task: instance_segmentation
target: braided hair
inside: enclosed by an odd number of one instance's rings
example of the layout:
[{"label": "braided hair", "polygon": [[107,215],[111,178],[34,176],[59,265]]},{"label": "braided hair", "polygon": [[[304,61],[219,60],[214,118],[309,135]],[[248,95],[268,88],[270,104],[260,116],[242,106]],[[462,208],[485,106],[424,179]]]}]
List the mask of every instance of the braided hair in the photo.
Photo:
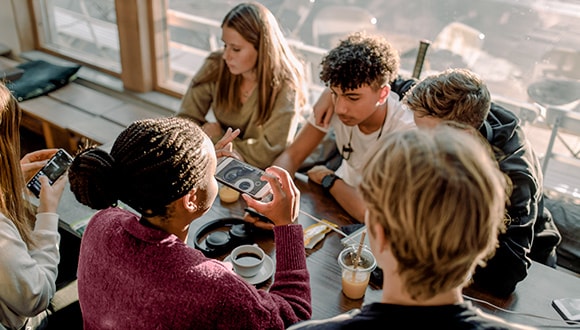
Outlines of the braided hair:
[{"label": "braided hair", "polygon": [[207,137],[197,125],[186,119],[175,117],[136,121],[123,131],[116,140],[110,152],[95,148],[86,149],[76,157],[69,171],[70,188],[78,201],[94,209],[102,209],[116,205],[119,199],[145,216],[165,216],[168,210],[167,206],[195,188],[205,189],[207,184],[204,180],[206,168],[210,161],[211,152],[202,146]]}]

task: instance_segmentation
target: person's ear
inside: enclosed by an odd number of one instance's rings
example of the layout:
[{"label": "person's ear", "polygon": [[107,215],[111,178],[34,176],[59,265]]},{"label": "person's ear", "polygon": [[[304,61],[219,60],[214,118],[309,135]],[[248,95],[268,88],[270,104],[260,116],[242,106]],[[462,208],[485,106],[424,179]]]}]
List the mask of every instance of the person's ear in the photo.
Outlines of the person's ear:
[{"label": "person's ear", "polygon": [[387,101],[388,95],[389,95],[391,90],[390,85],[387,84],[380,89],[379,100],[379,104],[383,104]]},{"label": "person's ear", "polygon": [[379,249],[375,252],[379,253],[383,251],[387,247],[386,245],[387,243],[383,226],[377,221],[374,221],[369,218],[369,210],[365,211],[364,223],[367,228],[367,233],[372,236],[371,245],[371,249]]},{"label": "person's ear", "polygon": [[380,250],[377,252],[382,252],[383,250],[388,248],[388,238],[386,238],[383,226],[378,222],[376,221],[372,223],[367,224],[371,226],[372,226],[373,237],[375,242],[376,247]]},{"label": "person's ear", "polygon": [[183,207],[188,211],[191,213],[195,213],[198,210],[197,201],[196,189],[195,188],[181,198]]}]

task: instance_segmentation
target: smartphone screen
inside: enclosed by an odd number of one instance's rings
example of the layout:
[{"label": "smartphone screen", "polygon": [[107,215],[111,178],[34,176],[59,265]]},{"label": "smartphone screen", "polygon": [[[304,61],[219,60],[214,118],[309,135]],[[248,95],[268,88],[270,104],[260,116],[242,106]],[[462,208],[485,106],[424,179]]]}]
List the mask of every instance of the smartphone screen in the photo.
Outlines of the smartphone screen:
[{"label": "smartphone screen", "polygon": [[559,299],[555,299],[552,301],[552,305],[556,310],[565,320],[576,321],[580,321],[580,298],[561,298]]},{"label": "smartphone screen", "polygon": [[215,176],[218,181],[232,188],[249,195],[255,199],[262,199],[269,193],[270,187],[267,181],[262,180],[261,178],[265,171],[231,157],[226,157],[219,159]]},{"label": "smartphone screen", "polygon": [[41,184],[39,179],[41,176],[45,176],[49,179],[49,183],[52,185],[57,179],[65,173],[72,163],[73,159],[64,149],[60,149],[53,156],[34,176],[27,184],[27,188],[34,193],[34,195],[38,197],[40,193]]}]

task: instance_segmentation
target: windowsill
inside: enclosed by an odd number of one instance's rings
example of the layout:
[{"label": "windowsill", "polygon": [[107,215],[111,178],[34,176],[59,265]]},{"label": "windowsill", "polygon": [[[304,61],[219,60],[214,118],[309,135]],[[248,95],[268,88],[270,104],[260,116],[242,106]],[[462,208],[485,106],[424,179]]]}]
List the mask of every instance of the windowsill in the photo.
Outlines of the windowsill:
[{"label": "windowsill", "polygon": [[[125,90],[121,79],[112,76],[98,71],[82,65],[77,74],[79,76],[75,82],[85,86],[131,102],[142,104],[152,110],[157,111],[164,115],[172,115],[178,112],[181,100],[178,98],[155,91],[143,93],[139,93]],[[71,62],[49,54],[38,51],[28,51],[20,54],[21,58],[27,60],[44,60],[59,65],[71,65]]]}]

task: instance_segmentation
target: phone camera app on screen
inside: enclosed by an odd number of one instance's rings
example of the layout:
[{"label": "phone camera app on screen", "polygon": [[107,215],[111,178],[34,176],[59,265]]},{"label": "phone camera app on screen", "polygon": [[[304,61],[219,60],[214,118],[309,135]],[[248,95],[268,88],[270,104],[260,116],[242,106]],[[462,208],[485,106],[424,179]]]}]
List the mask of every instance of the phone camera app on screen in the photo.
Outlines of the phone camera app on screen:
[{"label": "phone camera app on screen", "polygon": [[227,181],[232,183],[234,186],[245,192],[250,193],[254,193],[260,190],[263,184],[260,178],[261,174],[255,171],[254,169],[241,166],[235,166],[227,170],[224,177]]}]

